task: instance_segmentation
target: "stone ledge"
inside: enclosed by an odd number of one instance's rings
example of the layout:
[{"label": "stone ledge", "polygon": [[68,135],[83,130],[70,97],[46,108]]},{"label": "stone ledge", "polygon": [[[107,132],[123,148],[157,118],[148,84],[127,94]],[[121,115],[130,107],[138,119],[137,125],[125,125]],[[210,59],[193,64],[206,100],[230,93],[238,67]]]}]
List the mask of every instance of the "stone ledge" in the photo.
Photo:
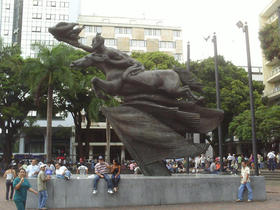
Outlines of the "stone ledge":
[{"label": "stone ledge", "polygon": [[[79,208],[102,207],[132,206],[143,205],[180,204],[187,203],[231,201],[236,200],[237,196],[237,191],[240,184],[240,177],[226,175],[222,176],[214,175],[174,175],[170,177],[150,177],[138,175],[121,175],[121,179],[118,192],[112,195],[107,193],[107,186],[105,180],[100,180],[98,186],[98,193],[95,195],[92,194],[93,186],[93,178],[81,177],[74,177],[69,181],[55,179],[51,179],[48,184],[48,198],[47,207],[52,208]],[[266,199],[265,183],[263,175],[256,177],[251,177],[251,183],[253,191],[253,199],[262,201]],[[29,193],[26,205],[27,208],[38,208],[38,199],[36,195]],[[30,183],[34,189],[37,189],[37,179],[29,179]]]}]

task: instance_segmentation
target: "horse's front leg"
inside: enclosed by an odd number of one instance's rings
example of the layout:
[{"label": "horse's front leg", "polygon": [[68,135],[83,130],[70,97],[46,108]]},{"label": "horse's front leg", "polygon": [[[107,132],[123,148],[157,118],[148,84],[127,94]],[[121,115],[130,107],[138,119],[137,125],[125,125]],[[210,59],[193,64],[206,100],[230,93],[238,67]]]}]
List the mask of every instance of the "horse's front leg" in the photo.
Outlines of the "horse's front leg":
[{"label": "horse's front leg", "polygon": [[96,77],[95,77],[91,80],[93,87],[93,89],[97,97],[102,98],[100,99],[108,100],[109,98],[104,93],[108,94],[113,96],[118,94],[118,92],[121,87],[121,80],[116,80],[108,81],[102,80]]}]

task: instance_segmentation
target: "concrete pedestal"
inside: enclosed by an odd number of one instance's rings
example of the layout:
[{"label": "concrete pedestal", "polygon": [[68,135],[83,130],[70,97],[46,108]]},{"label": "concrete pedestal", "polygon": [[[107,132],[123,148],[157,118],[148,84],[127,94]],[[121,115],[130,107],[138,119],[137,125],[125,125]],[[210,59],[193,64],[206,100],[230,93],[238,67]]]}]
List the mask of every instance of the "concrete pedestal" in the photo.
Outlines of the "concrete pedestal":
[{"label": "concrete pedestal", "polygon": [[[79,208],[102,207],[132,206],[143,205],[157,205],[205,202],[211,202],[232,201],[237,199],[237,193],[240,182],[240,176],[216,175],[174,175],[170,177],[150,177],[138,175],[122,175],[118,192],[112,195],[107,193],[107,187],[106,183],[103,179],[99,181],[98,188],[98,193],[95,195],[92,194],[93,186],[93,178],[81,177],[78,180],[77,177],[72,177],[69,181],[54,179],[50,180],[47,185],[48,189],[48,196],[47,207],[52,208]],[[251,177],[251,184],[253,191],[253,200],[266,200],[266,195],[264,177],[260,176],[256,177]],[[32,193],[28,193],[26,208],[38,208],[38,197]],[[37,179],[29,179],[30,183],[34,189],[37,189]],[[244,192],[244,198],[247,199],[247,192]]]}]

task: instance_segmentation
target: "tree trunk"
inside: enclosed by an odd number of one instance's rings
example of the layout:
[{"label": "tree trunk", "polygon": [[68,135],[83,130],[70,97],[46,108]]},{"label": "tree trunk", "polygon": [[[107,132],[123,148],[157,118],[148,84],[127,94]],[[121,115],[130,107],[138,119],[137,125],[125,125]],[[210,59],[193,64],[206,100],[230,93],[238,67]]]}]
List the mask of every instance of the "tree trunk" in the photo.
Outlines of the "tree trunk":
[{"label": "tree trunk", "polygon": [[46,131],[47,149],[47,155],[46,157],[47,161],[51,161],[52,159],[52,117],[53,99],[53,93],[52,78],[52,74],[50,74],[49,79],[48,92],[47,109],[47,126]]},{"label": "tree trunk", "polygon": [[108,163],[110,163],[110,150],[111,134],[110,125],[108,120],[106,117],[106,148],[105,157],[105,161]]},{"label": "tree trunk", "polygon": [[8,166],[11,161],[12,157],[12,144],[13,138],[9,135],[5,135],[4,140],[5,143],[4,144],[3,158],[6,165]]}]

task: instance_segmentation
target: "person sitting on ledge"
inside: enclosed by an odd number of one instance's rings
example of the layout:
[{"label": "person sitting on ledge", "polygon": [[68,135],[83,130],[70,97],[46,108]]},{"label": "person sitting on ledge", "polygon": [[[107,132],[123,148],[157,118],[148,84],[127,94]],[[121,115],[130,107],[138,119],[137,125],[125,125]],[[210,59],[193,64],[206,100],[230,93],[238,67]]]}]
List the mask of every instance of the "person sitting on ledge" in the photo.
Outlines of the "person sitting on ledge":
[{"label": "person sitting on ledge", "polygon": [[104,178],[107,183],[108,191],[109,194],[113,194],[112,186],[112,182],[108,174],[109,172],[109,168],[110,168],[109,164],[105,162],[102,156],[99,156],[98,159],[99,162],[96,164],[95,169],[96,176],[94,178],[93,192],[91,193],[96,194],[97,192],[97,185],[100,178]]},{"label": "person sitting on ledge", "polygon": [[114,188],[113,187],[114,192],[117,192],[118,190],[118,186],[120,179],[120,175],[121,167],[118,161],[114,159],[113,161],[113,165],[111,167],[112,178],[111,176],[113,186]]},{"label": "person sitting on ledge", "polygon": [[55,170],[56,176],[57,178],[62,179],[69,180],[71,176],[71,172],[64,166],[61,166],[61,163],[56,163],[55,168],[56,166],[56,172]]},{"label": "person sitting on ledge", "polygon": [[77,167],[76,173],[82,175],[87,175],[88,173],[88,167],[84,166],[86,165],[82,163],[78,163],[78,169]]}]

